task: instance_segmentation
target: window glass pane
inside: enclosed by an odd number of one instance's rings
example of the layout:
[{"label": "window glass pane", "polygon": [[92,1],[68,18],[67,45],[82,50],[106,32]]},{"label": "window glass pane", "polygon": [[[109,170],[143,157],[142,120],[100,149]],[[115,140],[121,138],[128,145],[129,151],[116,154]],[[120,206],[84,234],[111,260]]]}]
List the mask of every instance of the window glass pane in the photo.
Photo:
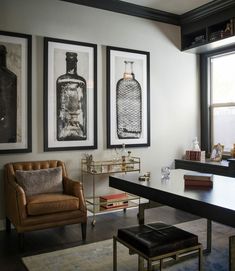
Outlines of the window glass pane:
[{"label": "window glass pane", "polygon": [[212,139],[213,145],[220,143],[225,146],[224,147],[224,151],[226,152],[230,152],[234,143],[235,143],[235,107],[222,107],[218,108],[213,108],[212,113],[213,117],[212,118],[213,122],[212,123]]},{"label": "window glass pane", "polygon": [[211,94],[212,101],[211,99],[212,104],[216,103],[220,103],[235,102],[235,53],[224,55],[218,57],[212,58],[211,59],[211,85],[212,95]]}]

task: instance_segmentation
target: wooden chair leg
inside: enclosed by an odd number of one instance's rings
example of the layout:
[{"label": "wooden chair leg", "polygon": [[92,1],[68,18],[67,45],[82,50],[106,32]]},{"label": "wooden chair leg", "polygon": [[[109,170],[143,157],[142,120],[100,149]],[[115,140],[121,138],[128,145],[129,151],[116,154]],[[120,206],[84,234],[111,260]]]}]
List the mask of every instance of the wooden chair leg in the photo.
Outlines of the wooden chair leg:
[{"label": "wooden chair leg", "polygon": [[202,271],[203,270],[202,263],[203,256],[202,247],[200,247],[198,253],[199,253],[198,258],[199,256],[199,261],[198,265],[199,263],[199,269],[198,267],[199,271]]},{"label": "wooden chair leg", "polygon": [[147,271],[151,271],[152,269],[152,263],[148,258],[147,263]]},{"label": "wooden chair leg", "polygon": [[6,226],[5,224],[6,228],[6,232],[9,233],[11,232],[11,224],[10,220],[6,217]]},{"label": "wooden chair leg", "polygon": [[86,241],[86,235],[87,223],[81,223],[82,238],[83,241]]}]

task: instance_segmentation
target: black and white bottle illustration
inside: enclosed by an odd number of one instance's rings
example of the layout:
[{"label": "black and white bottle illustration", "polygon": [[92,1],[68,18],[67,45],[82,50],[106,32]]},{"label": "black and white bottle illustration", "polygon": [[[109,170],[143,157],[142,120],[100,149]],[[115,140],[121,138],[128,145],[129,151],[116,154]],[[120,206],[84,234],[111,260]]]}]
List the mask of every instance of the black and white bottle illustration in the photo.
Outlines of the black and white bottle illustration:
[{"label": "black and white bottle illustration", "polygon": [[133,70],[133,66],[134,62],[132,61],[124,61],[125,65],[125,71],[122,79],[117,82],[116,89],[116,101],[117,123],[117,135],[119,139],[136,139],[140,138],[142,130],[142,93],[140,84],[135,78]]},{"label": "black and white bottle illustration", "polygon": [[17,140],[17,76],[11,71],[7,68],[6,59],[7,51],[5,45],[0,45],[0,143],[15,143]]},{"label": "black and white bottle illustration", "polygon": [[82,140],[87,140],[87,87],[86,80],[82,77],[77,74],[77,53],[71,52],[66,52],[66,73],[58,77],[56,84],[57,96],[57,141]]}]

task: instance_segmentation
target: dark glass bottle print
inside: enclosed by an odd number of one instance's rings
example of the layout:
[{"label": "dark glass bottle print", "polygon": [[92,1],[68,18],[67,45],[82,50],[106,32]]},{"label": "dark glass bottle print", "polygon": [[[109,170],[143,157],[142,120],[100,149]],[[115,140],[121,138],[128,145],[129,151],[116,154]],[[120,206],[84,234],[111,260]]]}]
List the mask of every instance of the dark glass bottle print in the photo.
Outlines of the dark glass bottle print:
[{"label": "dark glass bottle print", "polygon": [[70,52],[66,52],[66,74],[62,75],[58,77],[56,86],[57,90],[57,140],[61,141],[76,140],[86,140],[87,138],[87,87],[85,79],[77,74],[77,53]]},{"label": "dark glass bottle print", "polygon": [[116,91],[116,99],[117,121],[117,134],[118,138],[123,139],[131,138],[135,139],[136,138],[140,138],[142,130],[142,98],[141,87],[139,83],[135,78],[133,71],[133,63],[135,62],[129,61],[124,61],[125,65],[125,70],[123,78],[117,82]]},{"label": "dark glass bottle print", "polygon": [[7,51],[5,45],[0,45],[0,143],[9,143],[13,142],[13,143],[17,141],[17,77],[11,70],[7,69],[6,62],[6,57]]}]

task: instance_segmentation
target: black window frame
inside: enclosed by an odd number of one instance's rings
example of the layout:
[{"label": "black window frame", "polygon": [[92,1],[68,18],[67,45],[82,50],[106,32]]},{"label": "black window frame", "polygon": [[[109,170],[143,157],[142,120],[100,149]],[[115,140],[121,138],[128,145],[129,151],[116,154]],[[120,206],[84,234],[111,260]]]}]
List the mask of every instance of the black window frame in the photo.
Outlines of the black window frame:
[{"label": "black window frame", "polygon": [[226,47],[208,52],[204,53],[200,55],[200,97],[201,131],[201,149],[206,151],[207,157],[210,155],[212,146],[211,131],[211,113],[209,109],[210,100],[209,79],[210,81],[209,72],[209,61],[208,61],[211,57],[229,53],[234,52],[235,54],[235,45],[231,45],[233,46]]}]

